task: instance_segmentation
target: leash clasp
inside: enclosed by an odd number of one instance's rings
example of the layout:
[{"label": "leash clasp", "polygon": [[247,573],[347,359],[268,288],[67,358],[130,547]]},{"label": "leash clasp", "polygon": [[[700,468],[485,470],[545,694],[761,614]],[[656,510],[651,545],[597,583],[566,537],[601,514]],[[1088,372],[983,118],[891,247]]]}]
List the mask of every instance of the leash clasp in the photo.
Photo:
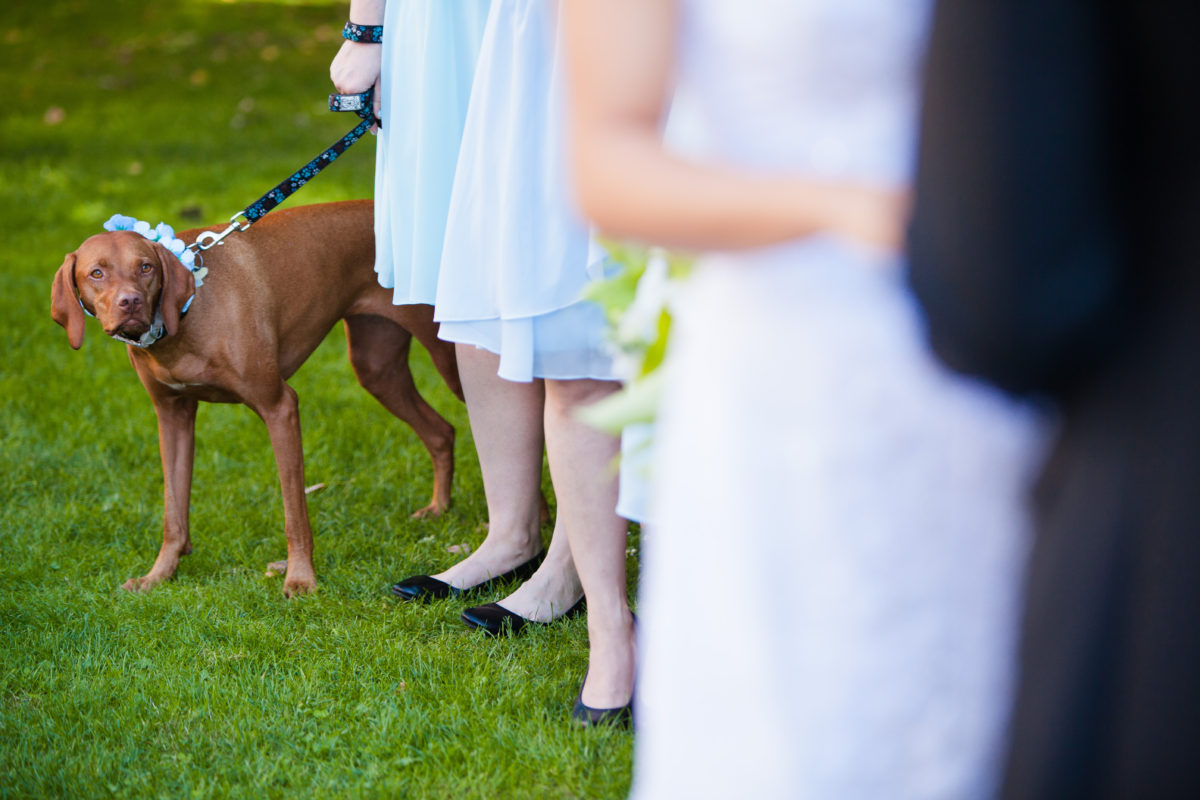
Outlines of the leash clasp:
[{"label": "leash clasp", "polygon": [[374,114],[373,101],[374,88],[355,94],[329,94],[329,110],[335,112],[353,112],[363,119],[379,125],[380,121]]},{"label": "leash clasp", "polygon": [[252,224],[285,200],[294,192],[327,166],[366,133],[369,127],[382,124],[374,115],[373,102],[373,88],[363,93],[348,95],[329,95],[329,106],[332,111],[352,111],[364,120],[349,132],[302,168],[246,208],[230,217],[231,224],[224,230],[218,233],[206,230],[185,248],[197,253],[221,244],[225,238],[234,233],[247,230]]},{"label": "leash clasp", "polygon": [[240,210],[231,217],[231,224],[223,231],[218,234],[211,231],[206,231],[200,234],[195,241],[187,248],[199,251],[207,250],[222,243],[225,238],[233,233],[247,230],[252,224],[250,220],[242,221],[238,219],[245,214]]}]

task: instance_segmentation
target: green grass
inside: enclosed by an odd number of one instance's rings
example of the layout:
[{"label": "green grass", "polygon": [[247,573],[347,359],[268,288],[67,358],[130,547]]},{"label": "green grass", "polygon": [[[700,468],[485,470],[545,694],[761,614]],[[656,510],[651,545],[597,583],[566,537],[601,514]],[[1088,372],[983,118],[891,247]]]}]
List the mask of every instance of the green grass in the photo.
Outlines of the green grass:
[{"label": "green grass", "polygon": [[[468,632],[457,619],[464,602],[408,607],[385,597],[391,580],[451,564],[450,544],[481,541],[486,510],[465,411],[440,382],[422,350],[413,355],[420,390],[459,430],[454,507],[439,520],[412,521],[408,513],[429,501],[432,471],[416,436],[356,386],[339,326],[291,382],[301,396],[308,482],[328,485],[310,498],[320,591],[290,602],[263,567],[285,553],[277,478],[265,429],[245,407],[204,405],[200,413],[191,524],[196,551],[182,562],[176,580],[143,597],[121,592],[121,581],[146,572],[160,544],[162,491],[153,411],[120,346],[90,324],[84,348],[75,353],[49,315],[49,281],[66,254],[116,212],[183,227],[224,221],[350,128],[355,118],[324,111],[328,68],[346,12],[345,2],[20,1],[0,6],[0,313],[5,333],[0,358],[0,797],[621,797],[628,790],[632,739],[626,732],[573,730],[566,717],[586,664],[586,625],[581,619],[499,642]],[[371,195],[374,140],[366,140],[288,202],[296,205]]]}]

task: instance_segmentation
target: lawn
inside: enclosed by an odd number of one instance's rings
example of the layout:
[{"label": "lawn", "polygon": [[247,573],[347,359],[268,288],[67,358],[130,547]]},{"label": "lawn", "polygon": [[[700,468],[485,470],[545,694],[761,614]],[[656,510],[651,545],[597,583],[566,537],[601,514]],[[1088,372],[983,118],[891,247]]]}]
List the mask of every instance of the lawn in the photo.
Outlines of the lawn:
[{"label": "lawn", "polygon": [[[199,416],[191,527],[196,551],[182,562],[176,579],[144,597],[120,591],[120,583],[147,570],[160,544],[162,492],[154,413],[119,344],[103,337],[91,321],[83,348],[75,353],[49,315],[49,282],[64,256],[115,212],[182,228],[224,222],[351,127],[355,117],[325,111],[328,64],[338,46],[346,2],[221,2],[217,0],[21,0],[0,5],[0,307],[5,331],[0,379],[0,797],[623,797],[629,786],[632,739],[625,731],[573,729],[567,716],[586,665],[586,626],[582,618],[498,642],[468,631],[457,619],[465,601],[411,607],[391,600],[387,584],[415,572],[437,571],[458,557],[447,548],[483,539],[486,509],[465,410],[440,382],[423,351],[413,353],[421,392],[459,429],[453,508],[439,520],[415,521],[408,516],[430,497],[432,470],[413,432],[377,405],[355,382],[339,325],[291,382],[301,397],[308,483],[326,486],[310,496],[320,588],[316,595],[288,602],[264,565],[284,555],[282,507],[267,432],[254,414],[242,406],[204,405]],[[371,196],[374,140],[369,137],[297,194],[288,205]]]}]

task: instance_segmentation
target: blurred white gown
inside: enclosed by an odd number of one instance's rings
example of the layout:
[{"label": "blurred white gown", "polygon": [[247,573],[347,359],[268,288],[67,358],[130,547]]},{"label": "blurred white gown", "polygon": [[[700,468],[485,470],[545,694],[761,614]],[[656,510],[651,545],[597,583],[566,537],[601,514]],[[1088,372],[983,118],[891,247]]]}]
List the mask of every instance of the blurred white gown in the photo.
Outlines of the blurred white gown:
[{"label": "blurred white gown", "polygon": [[[703,260],[678,305],[666,394],[659,418],[652,527],[645,536],[639,634],[638,723],[633,798],[810,798],[886,800],[909,798],[986,798],[993,787],[1010,696],[1017,602],[1026,544],[1024,494],[1038,455],[1037,419],[1005,397],[939,367],[925,347],[920,312],[904,285],[904,264],[829,235],[772,248]],[[926,0],[682,0],[680,93],[697,106],[715,160],[744,169],[848,179],[892,186],[909,182],[914,148],[917,75],[929,8]]]}]

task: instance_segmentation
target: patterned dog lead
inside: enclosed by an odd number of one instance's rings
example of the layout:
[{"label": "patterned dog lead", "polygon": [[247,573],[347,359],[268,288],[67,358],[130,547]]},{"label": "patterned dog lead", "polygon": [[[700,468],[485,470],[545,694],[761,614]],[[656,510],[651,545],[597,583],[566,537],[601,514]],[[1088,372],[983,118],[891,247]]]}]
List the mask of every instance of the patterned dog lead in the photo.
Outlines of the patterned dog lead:
[{"label": "patterned dog lead", "polygon": [[230,226],[220,233],[204,232],[188,248],[197,252],[206,250],[221,243],[223,239],[232,233],[245,230],[280,204],[335,160],[374,126],[381,125],[373,110],[373,89],[359,94],[329,94],[329,110],[334,111],[353,111],[363,119],[360,123],[304,166],[245,208],[232,216]]}]

